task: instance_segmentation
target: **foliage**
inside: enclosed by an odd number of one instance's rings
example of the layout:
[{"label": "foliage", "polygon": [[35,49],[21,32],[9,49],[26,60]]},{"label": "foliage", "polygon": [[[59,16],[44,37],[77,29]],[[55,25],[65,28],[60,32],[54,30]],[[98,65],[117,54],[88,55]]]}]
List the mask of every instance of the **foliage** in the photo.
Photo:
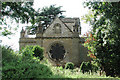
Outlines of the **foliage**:
[{"label": "foliage", "polygon": [[2,15],[0,19],[0,25],[5,25],[6,27],[7,28],[1,27],[2,31],[2,35],[5,36],[12,34],[11,30],[9,29],[13,28],[9,25],[8,26],[7,19],[10,19],[11,23],[14,21],[18,22],[17,23],[21,22],[22,23],[26,23],[27,21],[27,23],[31,21],[31,20],[34,21],[34,16],[36,12],[32,7],[33,3],[34,2],[2,2],[2,6],[1,11]]},{"label": "foliage", "polygon": [[68,69],[63,69],[62,67],[58,67],[52,66],[48,60],[44,59],[41,61],[33,59],[30,59],[32,60],[26,58],[26,60],[23,60],[22,56],[23,58],[22,54],[15,53],[12,49],[4,47],[2,47],[2,51],[3,59],[2,63],[4,63],[2,67],[2,78],[3,80],[6,79],[19,79],[17,78],[22,79],[35,79],[42,78],[42,79],[46,78],[44,79],[49,78],[111,78],[109,77],[104,76],[106,75],[101,76],[97,75],[99,74],[97,73],[91,75],[87,74],[88,73],[82,74],[79,70],[79,68],[76,68],[72,70]]},{"label": "foliage", "polygon": [[11,47],[7,47],[3,46],[1,47],[2,53],[2,64],[3,66],[7,64],[5,63],[12,62],[17,62],[18,60],[18,63],[20,58],[21,58],[20,54],[18,57],[17,53],[16,55],[12,49],[9,48]]},{"label": "foliage", "polygon": [[[84,21],[84,23],[95,24],[93,23],[94,21],[93,21],[94,20],[94,12],[89,10],[88,14],[85,14],[84,16],[83,15],[81,19]],[[89,14],[89,15],[88,15]]]},{"label": "foliage", "polygon": [[41,47],[37,45],[33,47],[32,51],[34,52],[33,56],[37,57],[41,60],[43,60],[44,56],[43,55],[43,48],[41,48]]},{"label": "foliage", "polygon": [[120,62],[119,63],[120,59],[120,48],[119,50],[120,46],[120,35],[119,37],[120,33],[120,8],[119,10],[120,6],[120,2],[87,2],[86,5],[87,7],[91,8],[91,9],[93,12],[94,13],[93,24],[91,24],[93,29],[91,33],[92,35],[92,39],[94,38],[95,40],[87,40],[90,41],[85,43],[85,44],[88,48],[90,52],[88,52],[96,57],[96,59],[94,58],[93,60],[97,61],[100,65],[101,69],[103,69],[106,73],[107,76],[120,76],[120,64],[119,66]]},{"label": "foliage", "polygon": [[[31,45],[28,45],[26,46],[19,52],[22,53],[23,58],[26,59],[27,58],[31,59],[35,57],[41,59],[39,60],[43,60],[44,56],[43,55],[43,48],[42,48],[38,45],[33,45],[35,46]],[[24,57],[25,57],[26,58],[24,58]]]},{"label": "foliage", "polygon": [[2,11],[1,9],[2,13],[2,17],[6,16],[9,17],[13,18],[14,19],[18,22],[20,19],[24,24],[27,20],[27,23],[31,18],[35,18],[34,17],[33,13],[34,15],[34,9],[32,8],[33,2],[2,2]]},{"label": "foliage", "polygon": [[3,72],[2,70],[3,74],[2,78],[5,79],[7,78],[12,79],[17,78],[21,79],[26,78],[33,78],[31,79],[38,78],[47,78],[51,76],[52,74],[51,70],[46,66],[42,64],[37,63],[26,62],[22,62],[18,63],[15,67],[14,63],[11,64],[9,63],[5,66],[3,68]]},{"label": "foliage", "polygon": [[82,62],[81,66],[80,67],[80,71],[81,69],[82,73],[89,72],[91,69],[92,71],[92,67],[90,63],[91,62]]},{"label": "foliage", "polygon": [[[30,26],[26,26],[28,30],[31,34],[35,34],[38,26],[40,25],[37,25],[41,22],[40,21],[42,22],[43,30],[45,30],[53,20],[56,16],[63,17],[65,16],[62,16],[62,13],[66,11],[61,10],[61,6],[57,7],[54,5],[48,6],[50,7],[45,7],[41,9],[39,8],[36,12],[35,9],[34,10],[32,6],[33,6],[33,2],[2,2],[2,11],[1,9],[2,16],[0,20],[0,25],[4,25],[7,27],[0,27],[1,32],[2,30],[2,35],[4,36],[11,35],[12,33],[11,28],[12,30],[11,24],[10,26],[7,22],[7,19],[10,19],[11,23],[15,22],[14,21],[18,23],[20,22],[23,23],[29,23],[32,25]],[[17,27],[18,26],[14,27],[17,28]]]},{"label": "foliage", "polygon": [[93,63],[87,62],[82,62],[81,66],[80,67],[80,71],[82,71],[82,73],[89,72],[89,73],[92,72],[97,72],[98,68],[98,66],[96,65],[91,64]]},{"label": "foliage", "polygon": [[71,62],[67,62],[65,65],[65,69],[74,69],[74,64]]},{"label": "foliage", "polygon": [[34,54],[32,50],[33,48],[33,46],[31,46],[27,45],[26,47],[25,45],[25,49],[24,47],[22,51],[21,52],[24,59],[24,57],[27,58],[32,59],[33,58],[33,54]]},{"label": "foliage", "polygon": [[54,75],[50,77],[52,78],[73,78],[71,79],[77,78],[81,78],[79,79],[84,78],[101,78],[99,79],[104,78],[109,78],[111,77],[106,77],[105,73],[104,75],[103,73],[100,77],[99,72],[95,73],[94,72],[90,74],[86,73],[83,74],[82,71],[81,73],[79,68],[75,68],[71,70],[72,69],[65,69],[61,67],[49,66],[50,69],[51,67],[51,69],[54,74]]},{"label": "foliage", "polygon": [[[43,64],[40,64],[40,62],[35,60],[31,58],[32,59],[28,59],[28,53],[26,57],[24,56],[26,55],[22,56],[24,54],[17,54],[17,53],[15,54],[12,49],[6,48],[7,47],[2,47],[2,53],[3,57],[2,62],[3,63],[2,70],[2,79],[13,79],[18,78],[16,79],[20,78],[18,79],[29,78],[33,79],[36,78],[48,78],[53,75],[52,70],[51,72],[50,68]],[[22,60],[25,58],[26,58],[26,60]],[[27,48],[28,50],[28,47]]]},{"label": "foliage", "polygon": [[95,60],[96,58],[95,54],[93,54],[95,50],[95,49],[96,48],[91,45],[96,45],[96,41],[95,43],[96,39],[93,37],[92,33],[86,33],[87,37],[87,39],[85,41],[84,46],[88,48],[89,51],[87,52],[89,53],[88,56],[90,56],[91,59]]},{"label": "foliage", "polygon": [[62,16],[62,13],[66,11],[61,10],[61,6],[57,7],[55,5],[51,5],[48,7],[44,7],[41,9],[39,8],[35,16],[36,16],[35,21],[31,24],[33,25],[26,28],[31,31],[31,34],[35,34],[37,29],[38,26],[39,28],[39,23],[41,22],[43,29],[43,31],[47,28],[56,16],[58,16],[62,18],[65,16]]}]

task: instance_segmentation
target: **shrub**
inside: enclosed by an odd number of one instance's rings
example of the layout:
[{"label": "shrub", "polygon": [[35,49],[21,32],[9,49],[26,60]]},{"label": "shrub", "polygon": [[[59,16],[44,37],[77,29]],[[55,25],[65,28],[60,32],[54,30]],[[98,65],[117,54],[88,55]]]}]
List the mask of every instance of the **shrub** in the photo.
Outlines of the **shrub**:
[{"label": "shrub", "polygon": [[82,62],[81,66],[80,67],[80,71],[82,71],[82,73],[89,72],[89,70],[92,70],[92,66],[91,66],[90,62]]},{"label": "shrub", "polygon": [[2,65],[3,67],[6,63],[10,62],[14,62],[14,63],[19,61],[21,57],[22,56],[19,56],[9,47],[2,46],[1,48],[2,52]]},{"label": "shrub", "polygon": [[28,58],[31,59],[34,57],[36,57],[40,59],[41,60],[43,60],[44,56],[43,55],[43,48],[42,48],[38,45],[34,46],[28,45],[19,52],[21,52],[24,59],[27,59],[25,58],[29,59]]},{"label": "shrub", "polygon": [[27,58],[32,59],[33,58],[33,54],[34,54],[32,50],[33,48],[33,46],[28,45],[24,48],[23,49],[21,52],[22,52],[22,56],[24,59]]},{"label": "shrub", "polygon": [[94,72],[98,72],[96,71],[100,68],[94,64],[92,64],[89,62],[82,62],[81,66],[80,67],[80,71],[82,71],[82,73],[88,72],[91,73],[88,71]]},{"label": "shrub", "polygon": [[[30,54],[32,53],[27,53],[27,51],[30,52],[32,51],[29,51],[29,48],[31,47],[27,47],[23,50],[23,54],[15,54],[13,50],[5,47],[2,47],[2,52],[3,56],[2,63],[3,63],[2,70],[2,78],[3,80],[7,78],[8,79],[12,79],[10,80],[17,78],[21,79],[24,78],[47,78],[51,76],[53,74],[51,70],[45,65],[39,63],[41,62],[38,62],[35,60],[31,58],[32,59],[28,58],[28,57],[32,56]],[[25,60],[22,59],[26,58],[25,59]],[[23,56],[20,56],[21,55]]]},{"label": "shrub", "polygon": [[35,45],[37,46],[34,46],[32,51],[34,52],[33,56],[37,57],[41,60],[43,60],[44,56],[43,55],[43,48],[39,47],[41,46]]},{"label": "shrub", "polygon": [[12,79],[17,78],[21,79],[24,78],[33,78],[31,79],[36,78],[47,78],[51,76],[52,74],[51,70],[46,66],[42,64],[34,63],[26,62],[22,62],[16,65],[16,66],[13,64],[9,64],[3,67],[3,71],[2,72],[3,76],[2,77],[3,79],[8,78]]},{"label": "shrub", "polygon": [[65,69],[74,69],[74,64],[72,62],[68,62],[67,64],[66,62]]},{"label": "shrub", "polygon": [[100,67],[92,64],[92,72],[96,72],[97,74],[97,72],[100,68]]}]

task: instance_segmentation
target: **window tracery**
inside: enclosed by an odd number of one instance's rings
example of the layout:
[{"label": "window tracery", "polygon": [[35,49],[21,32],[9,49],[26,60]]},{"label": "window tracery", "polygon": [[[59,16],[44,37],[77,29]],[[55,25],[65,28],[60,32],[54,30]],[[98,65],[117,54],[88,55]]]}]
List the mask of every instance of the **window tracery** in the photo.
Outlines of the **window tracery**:
[{"label": "window tracery", "polygon": [[61,33],[61,25],[58,23],[57,22],[54,26],[54,33],[59,34]]},{"label": "window tracery", "polygon": [[64,46],[58,43],[54,44],[53,44],[50,49],[49,51],[50,55],[50,59],[51,58],[54,60],[60,61],[61,60],[65,57],[65,51]]}]

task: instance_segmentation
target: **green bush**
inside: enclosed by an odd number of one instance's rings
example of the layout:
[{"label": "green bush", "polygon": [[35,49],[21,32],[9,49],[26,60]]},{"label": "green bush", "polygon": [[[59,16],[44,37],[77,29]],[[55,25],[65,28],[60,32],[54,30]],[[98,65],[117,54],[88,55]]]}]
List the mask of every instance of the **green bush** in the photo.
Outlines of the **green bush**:
[{"label": "green bush", "polygon": [[22,56],[24,59],[27,58],[32,59],[33,58],[33,54],[34,54],[32,50],[33,48],[33,46],[28,46],[28,45],[24,48],[23,48],[22,52],[21,50]]},{"label": "green bush", "polygon": [[65,69],[74,69],[74,64],[72,62],[68,62],[67,64],[66,62]]},{"label": "green bush", "polygon": [[[27,51],[30,52],[28,47],[23,50],[23,54],[19,54],[15,53],[14,52],[13,50],[5,47],[2,47],[2,52],[3,56],[2,61],[3,64],[2,69],[2,79],[7,79],[5,78],[10,79],[12,79],[10,80],[17,78],[21,79],[24,78],[47,78],[51,76],[52,76],[53,73],[52,72],[46,65],[40,64],[40,62],[35,60],[36,59],[31,58],[31,59],[27,57],[31,57],[31,55],[29,55],[33,53],[30,53],[28,55]],[[25,57],[25,61],[24,59]]]},{"label": "green bush", "polygon": [[91,73],[89,71],[93,72],[97,72],[98,68],[98,66],[94,65],[89,62],[82,62],[81,66],[80,67],[80,71],[82,71],[82,73],[88,72]]},{"label": "green bush", "polygon": [[33,56],[37,57],[41,60],[43,60],[44,56],[43,55],[43,48],[39,47],[41,46],[35,45],[37,46],[34,46],[32,51],[34,52]]},{"label": "green bush", "polygon": [[17,62],[15,63],[19,62],[19,61],[21,57],[21,56],[16,54],[13,50],[8,47],[3,46],[1,47],[2,51],[2,66],[4,66],[6,64],[10,62],[15,62],[13,63]]},{"label": "green bush", "polygon": [[41,60],[43,60],[44,56],[43,55],[43,48],[42,48],[38,45],[33,46],[29,45],[28,45],[19,52],[21,52],[24,59],[29,58],[30,59],[34,57],[36,57],[40,59]]},{"label": "green bush", "polygon": [[2,76],[3,74],[2,78],[4,79],[8,78],[12,79],[17,78],[21,79],[24,78],[33,78],[31,79],[36,78],[47,78],[51,76],[52,74],[51,70],[46,66],[42,64],[34,63],[26,62],[22,62],[16,65],[16,66],[13,64],[9,64],[3,67]]},{"label": "green bush", "polygon": [[82,62],[81,66],[80,67],[80,71],[82,71],[82,73],[89,72],[90,69],[91,71],[91,64],[88,62]]}]

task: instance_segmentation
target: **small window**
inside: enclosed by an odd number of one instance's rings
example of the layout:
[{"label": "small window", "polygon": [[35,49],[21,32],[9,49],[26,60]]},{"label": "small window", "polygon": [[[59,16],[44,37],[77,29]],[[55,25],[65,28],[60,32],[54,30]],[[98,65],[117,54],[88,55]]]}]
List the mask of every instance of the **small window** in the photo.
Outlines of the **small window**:
[{"label": "small window", "polygon": [[58,23],[57,22],[54,26],[54,32],[57,34],[61,33],[61,25]]}]

